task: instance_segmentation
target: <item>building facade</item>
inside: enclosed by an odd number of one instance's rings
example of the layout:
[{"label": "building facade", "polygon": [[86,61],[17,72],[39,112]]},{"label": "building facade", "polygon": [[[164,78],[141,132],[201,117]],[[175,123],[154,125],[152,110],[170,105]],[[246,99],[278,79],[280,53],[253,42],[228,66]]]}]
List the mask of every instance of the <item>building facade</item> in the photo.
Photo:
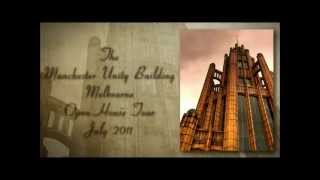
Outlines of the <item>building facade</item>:
[{"label": "building facade", "polygon": [[223,71],[216,70],[214,63],[210,64],[209,69],[203,87],[196,109],[191,109],[183,115],[180,125],[180,150],[184,152],[195,151],[223,151],[248,152],[261,151],[263,152],[274,151],[275,147],[274,138],[274,99],[273,74],[269,69],[262,53],[257,54],[257,60],[250,56],[248,49],[245,49],[243,45],[239,46],[235,43],[235,47],[230,48],[229,55],[225,53],[224,60]]},{"label": "building facade", "polygon": [[67,104],[63,101],[52,96],[51,95],[52,84],[52,80],[45,77],[44,73],[40,73],[40,157],[60,157],[61,155],[55,152],[58,149],[54,148],[49,148],[59,145],[65,147],[67,152],[64,152],[62,156],[67,157],[72,155],[75,150],[72,140],[73,126],[75,119],[71,116],[66,115],[66,106]]}]

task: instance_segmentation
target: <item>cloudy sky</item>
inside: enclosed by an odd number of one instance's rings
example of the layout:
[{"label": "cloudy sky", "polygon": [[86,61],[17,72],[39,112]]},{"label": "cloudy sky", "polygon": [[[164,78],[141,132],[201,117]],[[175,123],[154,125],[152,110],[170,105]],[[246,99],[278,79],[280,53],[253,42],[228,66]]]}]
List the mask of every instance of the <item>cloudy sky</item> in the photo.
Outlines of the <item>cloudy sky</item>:
[{"label": "cloudy sky", "polygon": [[219,29],[207,29],[203,30],[199,29],[194,29],[192,30],[186,30],[181,32],[180,39],[180,83],[180,119],[186,111],[192,108],[196,108],[206,75],[210,63],[215,63],[217,69],[222,70],[223,66],[224,54],[229,52],[229,49],[238,41],[239,45],[243,44],[246,49],[248,49],[251,56],[256,59],[257,53],[262,53],[266,60],[270,70],[273,71],[273,29],[244,29],[240,30],[234,29],[229,30]]}]

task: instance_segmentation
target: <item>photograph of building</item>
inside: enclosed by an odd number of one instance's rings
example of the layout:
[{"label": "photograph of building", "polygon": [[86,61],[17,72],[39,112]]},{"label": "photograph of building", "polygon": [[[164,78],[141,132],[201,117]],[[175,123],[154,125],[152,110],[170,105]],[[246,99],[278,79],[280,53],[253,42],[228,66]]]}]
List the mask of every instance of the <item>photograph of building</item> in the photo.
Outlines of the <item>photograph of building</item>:
[{"label": "photograph of building", "polygon": [[256,59],[249,54],[250,50],[246,49],[245,45],[239,45],[238,42],[224,55],[223,69],[218,69],[213,61],[209,66],[197,105],[195,109],[191,109],[184,113],[180,122],[180,149],[182,152],[205,151],[213,151],[257,152],[273,152],[276,148],[275,144],[274,107],[274,87],[273,72],[270,70],[262,53],[256,53]]}]

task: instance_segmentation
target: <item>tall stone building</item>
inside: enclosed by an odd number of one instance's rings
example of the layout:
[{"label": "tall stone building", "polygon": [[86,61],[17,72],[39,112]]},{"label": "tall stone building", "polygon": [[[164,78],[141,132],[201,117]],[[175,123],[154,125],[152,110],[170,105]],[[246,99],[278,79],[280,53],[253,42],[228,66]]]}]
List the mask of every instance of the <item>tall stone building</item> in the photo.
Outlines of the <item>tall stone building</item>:
[{"label": "tall stone building", "polygon": [[269,69],[263,55],[259,53],[256,61],[250,55],[248,49],[245,49],[243,45],[239,47],[237,43],[234,47],[230,48],[230,52],[224,56],[224,62],[223,71],[216,70],[214,62],[210,65],[196,109],[191,109],[183,115],[180,125],[180,150],[184,152],[195,151],[238,151],[242,152],[261,151],[274,151],[275,147],[274,138],[274,99],[273,74]]}]

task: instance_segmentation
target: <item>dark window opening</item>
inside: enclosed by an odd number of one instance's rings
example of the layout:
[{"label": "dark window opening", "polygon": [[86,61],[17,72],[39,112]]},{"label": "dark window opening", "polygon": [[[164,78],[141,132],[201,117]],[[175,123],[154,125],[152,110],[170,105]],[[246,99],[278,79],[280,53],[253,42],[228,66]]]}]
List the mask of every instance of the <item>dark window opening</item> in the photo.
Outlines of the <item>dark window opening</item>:
[{"label": "dark window opening", "polygon": [[212,114],[213,112],[211,119],[212,117],[211,122],[212,122],[211,126],[213,129],[214,125],[214,120],[216,112],[216,110],[217,100],[215,100],[217,99],[213,100],[213,106],[212,104],[213,108],[212,106],[213,111]]},{"label": "dark window opening", "polygon": [[238,61],[238,68],[242,69],[243,67],[242,62],[240,61]]},{"label": "dark window opening", "polygon": [[226,98],[225,95],[222,99],[222,106],[221,117],[222,119],[221,120],[222,124],[221,122],[222,129],[224,132],[224,126],[225,120],[224,122],[225,117],[225,113],[226,103]]},{"label": "dark window opening", "polygon": [[238,114],[239,132],[240,148],[240,152],[248,152],[249,150],[249,138],[247,124],[247,115],[245,103],[245,96],[239,94],[238,97]]},{"label": "dark window opening", "polygon": [[238,78],[238,85],[245,85],[245,81],[244,77],[240,76]]},{"label": "dark window opening", "polygon": [[245,69],[248,69],[249,67],[249,66],[247,61],[246,60],[243,64]]},{"label": "dark window opening", "polygon": [[270,102],[268,98],[266,97],[263,98],[265,107],[268,115],[269,123],[272,130],[274,128],[273,121],[274,118]]},{"label": "dark window opening", "polygon": [[257,150],[258,151],[268,151],[268,148],[265,139],[264,127],[261,113],[258,105],[258,101],[257,97],[253,96],[250,96],[252,113],[253,122],[255,135]]},{"label": "dark window opening", "polygon": [[252,79],[251,78],[247,78],[245,79],[246,85],[251,86],[253,85]]}]

